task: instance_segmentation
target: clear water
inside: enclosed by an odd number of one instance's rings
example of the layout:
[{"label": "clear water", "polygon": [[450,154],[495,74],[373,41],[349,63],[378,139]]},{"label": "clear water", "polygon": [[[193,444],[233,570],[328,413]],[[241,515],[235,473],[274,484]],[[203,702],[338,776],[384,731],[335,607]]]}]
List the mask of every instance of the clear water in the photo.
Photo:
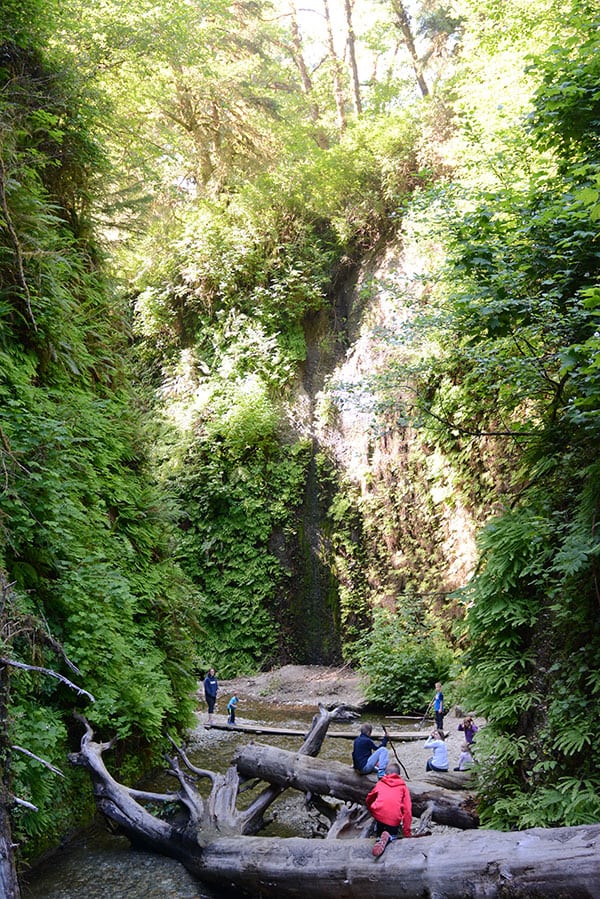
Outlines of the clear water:
[{"label": "clear water", "polygon": [[[179,862],[158,855],[133,850],[126,839],[112,835],[105,830],[102,822],[98,820],[60,850],[48,861],[31,872],[22,886],[23,899],[145,899],[219,899],[224,893],[197,882]],[[294,750],[301,745],[302,739],[268,735],[256,736],[199,728],[198,742],[190,745],[189,754],[193,763],[201,768],[224,771],[239,744],[245,744],[251,739]],[[238,713],[237,724],[256,723],[308,730],[314,714],[313,708],[247,701]],[[303,797],[293,791],[286,791],[276,805],[276,819],[264,833],[271,836],[311,835],[311,823],[302,812]],[[326,739],[319,756],[350,763],[351,740]],[[159,774],[156,779],[144,786],[150,789],[172,789],[172,778],[167,785]],[[335,731],[347,729],[354,734],[358,732],[357,722],[332,724]]]}]

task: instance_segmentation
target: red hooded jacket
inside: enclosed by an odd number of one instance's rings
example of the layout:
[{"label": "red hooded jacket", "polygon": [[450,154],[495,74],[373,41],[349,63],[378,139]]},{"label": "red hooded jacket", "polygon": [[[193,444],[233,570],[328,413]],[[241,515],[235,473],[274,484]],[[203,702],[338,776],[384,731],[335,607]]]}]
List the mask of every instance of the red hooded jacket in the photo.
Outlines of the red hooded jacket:
[{"label": "red hooded jacket", "polygon": [[391,826],[397,826],[401,824],[405,838],[411,835],[412,805],[410,794],[407,785],[400,775],[392,773],[384,776],[368,794],[365,800],[367,807],[376,821]]}]

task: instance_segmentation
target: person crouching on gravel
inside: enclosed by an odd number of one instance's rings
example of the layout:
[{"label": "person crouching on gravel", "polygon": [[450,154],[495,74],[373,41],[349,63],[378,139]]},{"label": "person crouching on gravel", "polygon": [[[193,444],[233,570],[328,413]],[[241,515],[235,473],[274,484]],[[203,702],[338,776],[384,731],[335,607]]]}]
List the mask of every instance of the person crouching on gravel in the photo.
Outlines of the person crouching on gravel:
[{"label": "person crouching on gravel", "polygon": [[375,822],[375,833],[378,838],[371,851],[375,857],[379,857],[385,849],[389,841],[397,839],[400,826],[404,837],[411,837],[412,809],[411,797],[407,786],[400,774],[400,767],[392,761],[387,767],[384,775],[367,795],[365,802]]},{"label": "person crouching on gravel", "polygon": [[383,777],[389,761],[389,753],[386,747],[388,740],[387,735],[382,738],[379,748],[371,738],[372,724],[362,724],[359,736],[355,738],[353,745],[352,760],[354,769],[362,774],[372,773],[376,768],[379,777]]}]

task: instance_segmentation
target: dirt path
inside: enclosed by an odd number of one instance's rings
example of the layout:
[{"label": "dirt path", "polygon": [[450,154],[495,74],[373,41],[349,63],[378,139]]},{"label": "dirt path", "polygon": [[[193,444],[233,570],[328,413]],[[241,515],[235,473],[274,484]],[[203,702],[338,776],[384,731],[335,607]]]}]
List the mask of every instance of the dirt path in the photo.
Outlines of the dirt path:
[{"label": "dirt path", "polygon": [[358,709],[366,704],[364,690],[359,675],[347,666],[336,668],[317,666],[289,665],[250,677],[242,677],[219,683],[222,694],[237,692],[240,697],[244,696],[263,701],[271,700],[280,704],[316,706],[319,702],[328,707],[337,704],[343,704]]}]

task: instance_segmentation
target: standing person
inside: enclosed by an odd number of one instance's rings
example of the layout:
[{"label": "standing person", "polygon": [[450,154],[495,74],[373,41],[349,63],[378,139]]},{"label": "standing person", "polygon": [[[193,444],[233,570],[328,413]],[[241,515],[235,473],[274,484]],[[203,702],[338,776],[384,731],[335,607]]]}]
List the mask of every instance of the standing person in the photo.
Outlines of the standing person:
[{"label": "standing person", "polygon": [[442,690],[442,685],[440,682],[436,682],[435,686],[436,692],[433,701],[436,728],[441,731],[443,728],[443,720],[445,712],[444,703],[444,698]]},{"label": "standing person", "polygon": [[204,682],[204,693],[208,708],[208,724],[213,725],[213,714],[216,702],[218,690],[218,681],[215,675],[215,668],[210,668]]},{"label": "standing person", "polygon": [[425,743],[423,748],[429,748],[433,749],[433,755],[427,760],[426,767],[426,771],[448,772],[448,756],[447,747],[445,743],[445,735],[443,731],[438,729],[433,731]]},{"label": "standing person", "polygon": [[472,716],[466,716],[462,723],[458,725],[458,731],[464,732],[465,740],[469,745],[473,743],[475,735],[478,731],[478,728],[474,721]]},{"label": "standing person", "polygon": [[375,833],[378,838],[373,847],[372,852],[375,857],[379,857],[385,849],[388,842],[397,838],[399,827],[402,826],[403,837],[411,837],[412,807],[410,793],[406,784],[400,775],[400,767],[392,761],[387,767],[384,775],[368,794],[365,800],[367,807],[375,821]]},{"label": "standing person", "polygon": [[389,753],[386,747],[388,740],[388,736],[384,736],[379,747],[371,738],[372,729],[372,725],[368,724],[362,724],[359,735],[355,739],[353,745],[352,759],[354,769],[360,773],[366,774],[372,772],[377,768],[379,777],[383,777],[389,761]]},{"label": "standing person", "polygon": [[230,699],[227,705],[228,719],[227,724],[235,724],[235,714],[237,705],[239,701],[238,697],[234,694]]}]

